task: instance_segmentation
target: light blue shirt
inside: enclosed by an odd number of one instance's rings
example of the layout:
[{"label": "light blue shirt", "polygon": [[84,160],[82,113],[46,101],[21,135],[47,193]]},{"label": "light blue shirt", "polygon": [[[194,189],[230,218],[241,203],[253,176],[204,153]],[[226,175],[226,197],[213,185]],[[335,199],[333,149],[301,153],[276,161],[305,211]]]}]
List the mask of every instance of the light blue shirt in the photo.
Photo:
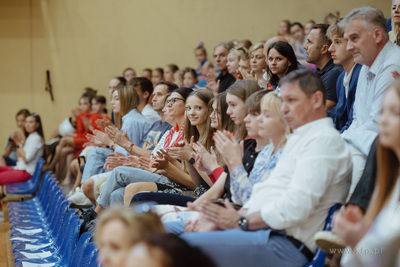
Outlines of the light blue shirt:
[{"label": "light blue shirt", "polygon": [[349,128],[341,134],[345,140],[353,145],[365,155],[367,155],[373,142],[378,134],[378,120],[382,102],[383,94],[386,89],[394,80],[391,73],[392,71],[396,71],[400,72],[400,48],[391,42],[389,40],[380,52],[373,63],[370,68],[364,65],[361,70],[358,81],[353,111],[353,121]]},{"label": "light blue shirt", "polygon": [[[121,132],[124,133],[127,131],[127,135],[129,139],[135,146],[142,147],[143,144],[142,141],[153,124],[147,120],[141,113],[136,110],[138,109],[133,109],[122,117],[122,123]],[[127,156],[131,155],[123,148],[118,145],[113,152],[119,152]]]},{"label": "light blue shirt", "polygon": [[258,155],[255,161],[254,166],[249,176],[243,166],[243,164],[235,168],[231,177],[230,189],[231,191],[231,197],[233,202],[240,205],[244,205],[250,198],[253,187],[256,183],[259,183],[267,179],[270,173],[275,167],[282,153],[283,149],[279,149],[274,155],[273,153],[274,149],[273,145],[269,144],[262,149]]}]

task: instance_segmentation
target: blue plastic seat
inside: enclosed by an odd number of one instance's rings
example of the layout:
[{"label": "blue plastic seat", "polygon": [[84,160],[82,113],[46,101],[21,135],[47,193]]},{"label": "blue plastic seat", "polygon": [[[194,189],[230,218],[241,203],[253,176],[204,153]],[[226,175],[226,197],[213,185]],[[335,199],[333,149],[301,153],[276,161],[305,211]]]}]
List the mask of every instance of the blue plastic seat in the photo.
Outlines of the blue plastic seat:
[{"label": "blue plastic seat", "polygon": [[81,222],[78,215],[74,215],[70,221],[70,223],[61,229],[63,230],[58,235],[62,238],[58,238],[56,244],[50,247],[34,251],[29,251],[28,253],[39,255],[42,253],[49,253],[50,256],[42,259],[38,259],[31,255],[27,256],[23,253],[28,251],[18,251],[14,252],[15,262],[15,266],[23,266],[21,262],[27,262],[37,264],[44,264],[53,263],[57,266],[68,266],[78,241]]},{"label": "blue plastic seat", "polygon": [[87,266],[90,261],[90,259],[85,253],[87,247],[90,242],[91,238],[93,237],[94,233],[90,232],[84,232],[79,239],[71,260],[69,264],[69,266]]},{"label": "blue plastic seat", "polygon": [[30,195],[34,194],[37,190],[39,183],[43,166],[45,161],[43,158],[40,158],[37,163],[33,174],[29,180],[25,182],[19,183],[9,183],[5,185],[6,189],[6,194],[18,194]]},{"label": "blue plastic seat", "polygon": [[85,256],[83,256],[89,260],[84,262],[83,261],[83,265],[81,266],[90,267],[101,267],[101,264],[97,261],[98,255],[96,244],[95,242],[90,242],[92,243],[89,243],[85,250]]},{"label": "blue plastic seat", "polygon": [[[305,267],[324,267],[325,263],[326,256],[326,252],[325,252],[320,249],[318,247],[311,262],[306,265]],[[338,203],[333,206],[330,209],[327,216],[323,230],[326,231],[331,231],[332,227],[332,221],[334,213],[341,207],[341,203]]]}]

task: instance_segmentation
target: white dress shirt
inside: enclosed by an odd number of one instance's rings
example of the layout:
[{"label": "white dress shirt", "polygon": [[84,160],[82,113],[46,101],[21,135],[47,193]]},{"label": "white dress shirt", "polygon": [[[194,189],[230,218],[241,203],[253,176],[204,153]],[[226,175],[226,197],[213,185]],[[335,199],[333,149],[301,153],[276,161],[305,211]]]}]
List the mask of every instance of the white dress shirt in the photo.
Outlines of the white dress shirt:
[{"label": "white dress shirt", "polygon": [[322,229],[330,207],[337,203],[344,203],[349,191],[352,171],[352,161],[348,146],[334,127],[330,118],[324,118],[309,123],[298,128],[289,137],[278,164],[265,181],[255,185],[250,199],[243,208],[248,208],[248,215],[259,211],[263,219],[272,229],[285,230],[287,234],[305,243],[313,251],[317,248],[313,238],[314,234]]},{"label": "white dress shirt", "polygon": [[378,55],[370,68],[364,65],[361,70],[359,76],[353,109],[353,119],[352,123],[348,129],[342,133],[342,137],[357,148],[366,156],[368,153],[372,144],[376,137],[378,132],[378,121],[384,90],[394,81],[391,72],[396,70],[396,71],[400,72],[400,47],[397,46],[390,42],[387,43]]}]

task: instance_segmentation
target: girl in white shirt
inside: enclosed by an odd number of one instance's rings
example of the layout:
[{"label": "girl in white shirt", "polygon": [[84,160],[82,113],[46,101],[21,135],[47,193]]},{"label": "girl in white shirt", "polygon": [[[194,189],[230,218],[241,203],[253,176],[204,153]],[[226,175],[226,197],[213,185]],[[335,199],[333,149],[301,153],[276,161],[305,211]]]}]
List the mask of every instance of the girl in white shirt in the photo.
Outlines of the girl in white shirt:
[{"label": "girl in white shirt", "polygon": [[15,167],[5,166],[0,166],[0,186],[7,183],[18,182],[24,182],[31,178],[36,166],[37,161],[43,156],[44,139],[43,134],[42,126],[40,117],[37,113],[33,113],[26,117],[25,122],[26,139],[24,145],[22,140],[18,141],[17,146],[18,146],[17,153],[18,158],[17,163]]},{"label": "girl in white shirt", "polygon": [[377,175],[377,180],[374,193],[369,207],[364,218],[360,210],[349,206],[342,210],[335,216],[333,228],[334,232],[349,246],[343,252],[341,263],[342,266],[380,266],[382,259],[383,248],[392,238],[400,233],[400,183],[399,179],[400,143],[400,80],[396,80],[387,90],[383,99],[383,104],[379,124],[379,141],[377,155],[378,170]]}]

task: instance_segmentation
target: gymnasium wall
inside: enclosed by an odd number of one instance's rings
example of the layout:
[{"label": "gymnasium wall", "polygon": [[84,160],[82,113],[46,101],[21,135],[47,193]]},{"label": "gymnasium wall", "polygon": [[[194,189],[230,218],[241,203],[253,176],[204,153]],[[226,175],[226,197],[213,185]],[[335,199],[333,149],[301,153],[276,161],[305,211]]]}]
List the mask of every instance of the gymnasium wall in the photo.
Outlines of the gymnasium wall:
[{"label": "gymnasium wall", "polygon": [[[70,110],[77,105],[79,95],[84,87],[91,86],[98,90],[100,94],[107,95],[108,82],[111,77],[119,75],[125,67],[132,66],[140,73],[144,67],[154,68],[174,62],[181,67],[197,65],[192,51],[199,41],[204,41],[209,54],[212,55],[212,46],[219,42],[235,39],[250,39],[253,43],[267,39],[275,34],[280,20],[287,19],[304,23],[311,18],[320,23],[327,12],[339,11],[342,17],[353,8],[365,5],[373,5],[383,10],[386,17],[390,16],[391,0],[300,0],[250,0],[246,1],[232,0],[203,0],[199,1],[181,0],[155,1],[117,0],[0,0],[0,94],[1,100],[0,111],[2,115],[0,133],[0,148],[4,147],[9,133],[16,128],[14,117],[18,110],[25,107],[40,114],[43,120],[46,139],[62,120],[70,114]],[[49,93],[45,91],[46,70],[50,70],[54,96],[54,103],[50,99]]]}]

